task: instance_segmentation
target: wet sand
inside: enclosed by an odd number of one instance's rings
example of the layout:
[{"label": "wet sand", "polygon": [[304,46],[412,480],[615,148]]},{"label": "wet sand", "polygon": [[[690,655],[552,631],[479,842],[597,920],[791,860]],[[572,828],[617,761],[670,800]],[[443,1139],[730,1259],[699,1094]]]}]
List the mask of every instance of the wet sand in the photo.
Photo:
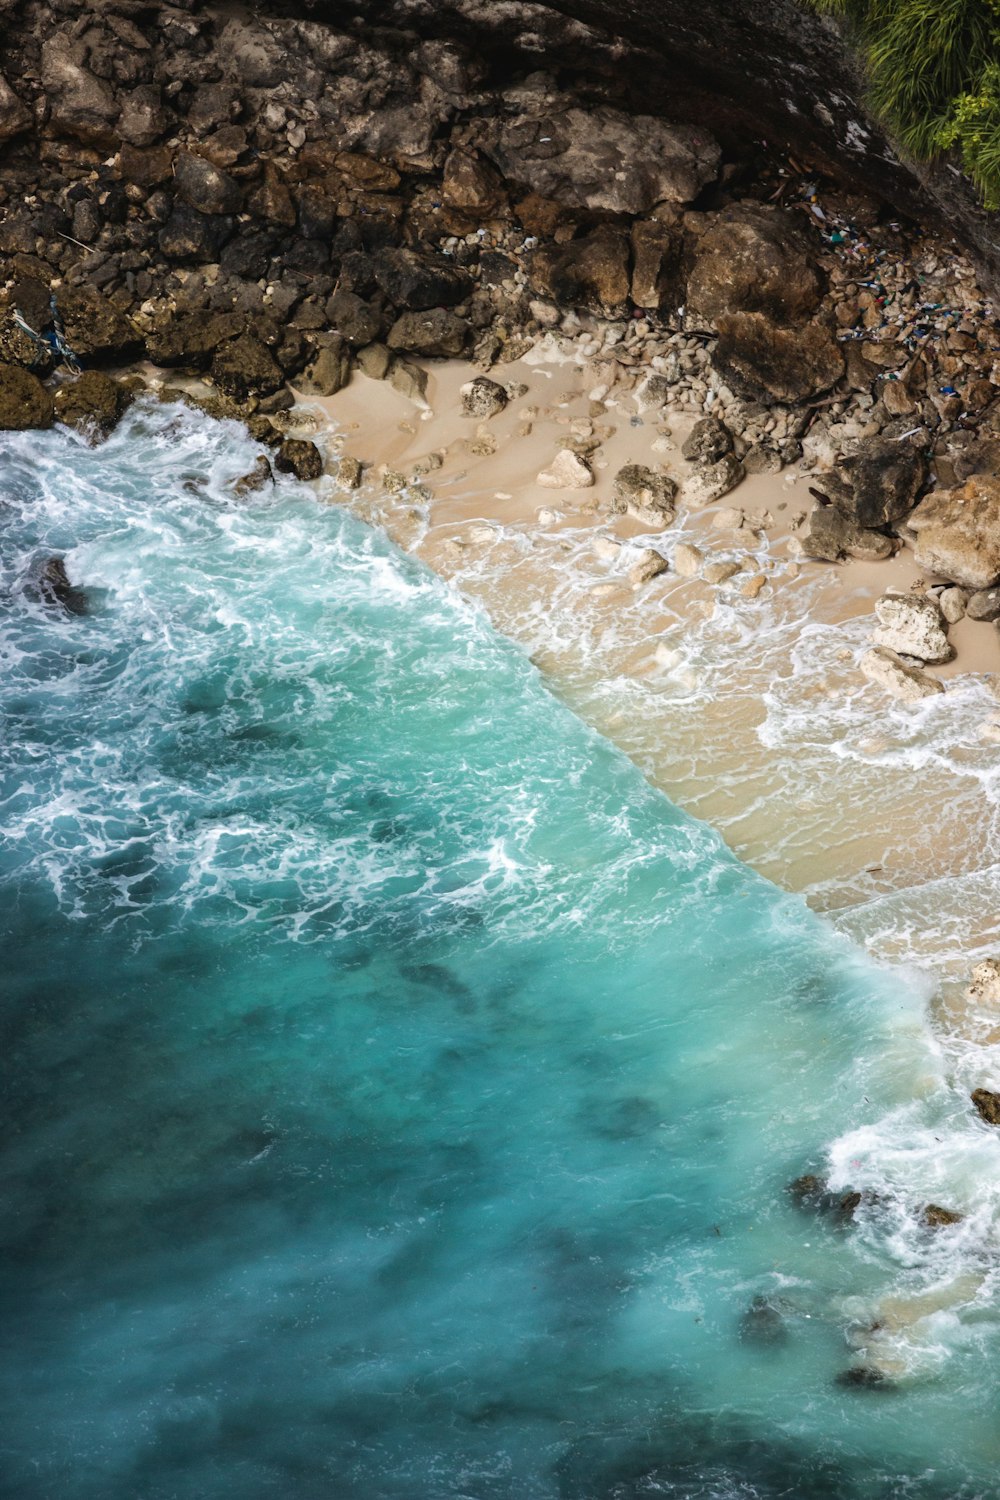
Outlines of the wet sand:
[{"label": "wet sand", "polygon": [[[950,629],[956,659],[934,671],[947,692],[915,706],[896,703],[862,677],[857,665],[876,623],[872,607],[881,593],[929,585],[905,548],[888,562],[826,564],[797,559],[788,545],[813,502],[803,466],[751,477],[716,504],[689,512],[680,491],[677,520],[658,533],[608,510],[614,476],[626,462],[662,467],[682,483],[690,470],[679,450],[698,413],[642,410],[627,381],[606,391],[607,373],[570,362],[527,361],[495,367],[490,378],[527,388],[487,423],[461,415],[460,386],[477,372],[458,360],[433,366],[424,410],[387,385],[358,375],[332,398],[302,397],[298,416],[321,436],[332,461],[340,451],[366,464],[361,488],[345,493],[329,481],[327,496],[380,526],[486,609],[495,626],[526,649],[559,696],[623,748],[674,801],[714,825],[740,857],[786,888],[799,892],[878,958],[913,964],[940,983],[939,1020],[949,1030],[961,1015],[960,992],[973,962],[1000,950],[1000,749],[991,737],[1000,644],[993,626],[964,619]],[[601,443],[590,459],[597,480],[591,489],[546,490],[536,478],[572,434],[587,440],[588,423]],[[696,545],[709,561],[739,563],[739,571],[719,586],[676,573],[674,553],[680,542]],[[670,570],[644,585],[630,582],[629,572],[647,548],[663,553]]]}]

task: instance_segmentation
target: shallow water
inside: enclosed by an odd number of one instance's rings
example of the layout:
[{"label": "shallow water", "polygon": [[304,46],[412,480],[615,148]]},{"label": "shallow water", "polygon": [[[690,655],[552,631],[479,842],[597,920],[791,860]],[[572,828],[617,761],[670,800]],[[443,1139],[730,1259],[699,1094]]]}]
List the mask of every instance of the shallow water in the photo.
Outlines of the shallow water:
[{"label": "shallow water", "polygon": [[[713,831],[672,807],[627,759],[555,701],[527,657],[492,631],[483,615],[377,532],[291,482],[240,503],[228,489],[257,453],[240,430],[173,409],[138,410],[100,450],[60,433],[2,439],[3,575],[5,1058],[3,1463],[6,1494],[29,1497],[335,1497],[608,1500],[644,1496],[995,1496],[1000,1447],[988,1370],[999,1352],[992,1237],[1000,1190],[997,1135],[972,1119],[923,1020],[929,990],[915,972],[878,967],[824,921],[737,862]],[[784,1185],[807,1168],[882,1195],[849,1226],[796,1209]],[[31,578],[54,551],[92,600],[87,617],[64,617],[32,596]],[[970,1217],[937,1233],[919,1227],[921,1205],[944,1200]],[[846,1389],[835,1377],[856,1363],[892,1373],[885,1389]]]}]

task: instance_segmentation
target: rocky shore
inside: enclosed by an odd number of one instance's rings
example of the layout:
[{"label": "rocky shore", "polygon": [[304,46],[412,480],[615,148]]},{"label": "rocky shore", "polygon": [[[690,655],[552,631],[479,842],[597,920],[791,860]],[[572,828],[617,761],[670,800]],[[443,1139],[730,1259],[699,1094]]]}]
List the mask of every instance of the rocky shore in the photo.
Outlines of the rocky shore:
[{"label": "rocky shore", "polygon": [[[118,0],[96,7],[0,1],[0,430],[44,429],[61,422],[101,441],[141,393],[190,402],[214,416],[242,420],[268,452],[234,486],[238,496],[265,489],[277,471],[398,500],[401,517],[421,517],[439,479],[454,474],[446,441],[406,463],[350,437],[324,441],[308,404],[348,398],[352,388],[383,381],[413,414],[405,432],[417,434],[447,360],[451,414],[465,428],[450,457],[493,460],[504,422],[533,456],[524,495],[544,494],[593,521],[592,555],[622,569],[632,594],[671,578],[756,601],[775,581],[755,550],[769,530],[766,509],[743,521],[748,486],[767,478],[810,495],[785,527],[783,566],[796,572],[912,560],[914,577],[875,598],[868,646],[853,669],[903,706],[940,694],[959,625],[977,664],[1000,673],[1000,346],[992,303],[958,244],[760,141],[736,150],[697,122],[626,112],[597,75],[573,76],[558,63],[495,82],[470,47],[367,26],[263,15],[233,7]],[[87,599],[57,557],[43,560],[32,588],[51,607],[82,613]],[[524,374],[563,363],[580,375],[579,388],[541,419]],[[805,1177],[792,1187],[801,1203],[850,1218],[869,1201]],[[680,520],[711,510],[710,528],[746,539],[740,557],[670,533]],[[978,965],[965,1002],[994,1013],[1000,990],[995,959]],[[978,1086],[969,1101],[986,1127],[1000,1125],[1000,1093]],[[927,1229],[948,1232],[963,1215],[933,1203],[921,1207]],[[1000,742],[1000,714],[980,727],[982,742]]]}]

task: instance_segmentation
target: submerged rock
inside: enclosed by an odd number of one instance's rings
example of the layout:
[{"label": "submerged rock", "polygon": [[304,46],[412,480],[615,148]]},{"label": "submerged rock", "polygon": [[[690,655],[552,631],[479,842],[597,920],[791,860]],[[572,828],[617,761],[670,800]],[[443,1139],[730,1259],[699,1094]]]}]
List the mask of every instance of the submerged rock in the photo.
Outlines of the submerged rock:
[{"label": "submerged rock", "polygon": [[86,372],[77,379],[59,386],[54,395],[54,413],[58,421],[99,438],[106,438],[113,430],[132,398],[129,390],[118,381],[102,372],[92,370]]},{"label": "submerged rock", "polygon": [[904,662],[892,651],[884,647],[876,646],[864,654],[859,663],[863,675],[899,701],[913,703],[944,691],[943,682],[918,668]]},{"label": "submerged rock", "polygon": [[946,622],[936,601],[925,596],[889,592],[876,602],[875,609],[879,624],[872,637],[874,644],[905,656],[914,657],[926,663],[942,663],[951,659],[955,653],[948,639]]},{"label": "submerged rock", "polygon": [[264,455],[260,455],[250,471],[235,481],[233,488],[236,495],[241,497],[261,489],[274,480],[269,459]]},{"label": "submerged rock", "polygon": [[893,1389],[893,1382],[886,1372],[874,1365],[851,1366],[836,1376],[837,1385],[847,1387],[867,1389]]},{"label": "submerged rock", "polygon": [[63,559],[59,557],[52,557],[45,562],[38,579],[38,590],[44,602],[58,607],[68,614],[76,616],[82,616],[88,613],[89,604],[86,593],[82,590],[73,586],[69,579]]},{"label": "submerged rock", "polygon": [[935,1229],[952,1225],[961,1222],[964,1218],[963,1214],[949,1210],[936,1204],[927,1204],[923,1210],[921,1217],[924,1224],[929,1228]]},{"label": "submerged rock", "polygon": [[970,1097],[981,1118],[990,1125],[1000,1125],[1000,1093],[983,1088],[973,1090]]},{"label": "submerged rock", "polygon": [[785,1321],[777,1307],[764,1295],[759,1294],[754,1296],[740,1319],[740,1337],[742,1341],[760,1346],[773,1346],[787,1341],[788,1333]]}]

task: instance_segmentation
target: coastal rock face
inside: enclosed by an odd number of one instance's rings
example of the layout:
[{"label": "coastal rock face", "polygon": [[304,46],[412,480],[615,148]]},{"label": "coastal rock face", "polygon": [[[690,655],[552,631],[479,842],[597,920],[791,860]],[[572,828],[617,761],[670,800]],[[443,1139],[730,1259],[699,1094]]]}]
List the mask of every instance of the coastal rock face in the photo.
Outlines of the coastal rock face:
[{"label": "coastal rock face", "polygon": [[944,691],[940,680],[916,667],[909,665],[893,652],[883,647],[875,647],[864,654],[859,664],[864,677],[883,688],[891,697],[903,702],[912,703]]},{"label": "coastal rock face", "polygon": [[277,391],[283,383],[283,375],[268,349],[257,339],[248,333],[219,346],[214,355],[211,368],[213,380],[222,393],[242,403],[250,394],[267,394]]},{"label": "coastal rock face", "polygon": [[871,637],[876,645],[928,663],[938,663],[950,660],[954,653],[947,636],[946,623],[936,602],[928,597],[910,594],[886,593],[874,606],[880,624]]},{"label": "coastal rock face", "polygon": [[801,327],[783,328],[760,312],[721,314],[716,321],[719,339],[712,354],[712,364],[732,390],[744,399],[768,405],[798,402],[826,393],[844,374],[844,361],[840,348],[829,329],[820,320],[814,320]]},{"label": "coastal rock face", "polygon": [[274,468],[283,473],[291,473],[301,480],[313,480],[319,478],[323,471],[323,458],[317,446],[309,440],[288,438],[283,441],[277,451]]},{"label": "coastal rock face", "polygon": [[392,325],[387,340],[388,348],[425,356],[456,357],[463,352],[468,336],[468,324],[445,308],[435,308],[425,312],[406,312]]},{"label": "coastal rock face", "polygon": [[985,590],[1000,582],[1000,478],[976,474],[958,489],[934,491],[923,499],[909,518],[909,526],[915,535],[915,559],[920,566],[972,590]]},{"label": "coastal rock face", "polygon": [[648,115],[627,115],[611,108],[598,107],[522,116],[481,132],[478,144],[510,180],[542,196],[576,208],[642,215],[660,202],[688,204],[716,174],[721,149],[707,130],[685,125],[675,125]]},{"label": "coastal rock face", "polygon": [[532,255],[531,272],[534,285],[541,294],[564,305],[588,307],[603,313],[623,313],[627,308],[630,290],[628,241],[623,233],[608,226],[601,226],[589,234],[567,244],[542,247]]},{"label": "coastal rock face", "polygon": [[830,497],[834,504],[861,527],[874,528],[885,526],[906,516],[914,507],[927,473],[926,460],[922,452],[906,443],[878,438],[864,440],[856,453],[842,460],[840,467],[840,484],[830,486]]}]

